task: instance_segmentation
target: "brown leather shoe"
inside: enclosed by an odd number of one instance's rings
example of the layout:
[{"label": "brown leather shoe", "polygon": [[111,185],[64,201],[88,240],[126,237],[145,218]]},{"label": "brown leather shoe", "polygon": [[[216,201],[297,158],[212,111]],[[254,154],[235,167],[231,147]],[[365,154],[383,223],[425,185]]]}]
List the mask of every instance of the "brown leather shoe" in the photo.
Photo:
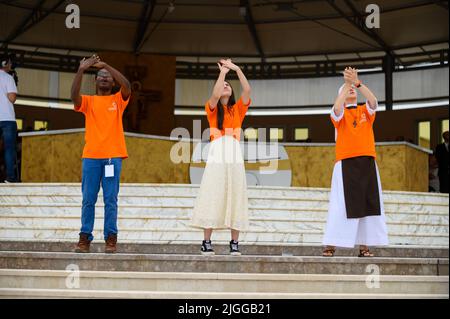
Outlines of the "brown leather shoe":
[{"label": "brown leather shoe", "polygon": [[105,242],[105,253],[116,253],[117,235],[118,234],[109,234]]},{"label": "brown leather shoe", "polygon": [[80,234],[79,242],[78,243],[75,249],[75,252],[78,253],[89,253],[90,251],[90,241],[87,234]]}]

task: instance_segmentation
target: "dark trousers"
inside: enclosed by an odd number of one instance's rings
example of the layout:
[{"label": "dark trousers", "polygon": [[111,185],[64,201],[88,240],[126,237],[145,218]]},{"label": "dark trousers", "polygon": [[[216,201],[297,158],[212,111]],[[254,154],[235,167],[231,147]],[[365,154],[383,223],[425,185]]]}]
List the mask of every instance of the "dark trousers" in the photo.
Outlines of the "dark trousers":
[{"label": "dark trousers", "polygon": [[16,162],[16,148],[17,126],[16,121],[0,121],[0,134],[2,135],[4,147],[4,158],[6,169],[6,177],[7,181],[17,181],[16,170],[15,166]]}]

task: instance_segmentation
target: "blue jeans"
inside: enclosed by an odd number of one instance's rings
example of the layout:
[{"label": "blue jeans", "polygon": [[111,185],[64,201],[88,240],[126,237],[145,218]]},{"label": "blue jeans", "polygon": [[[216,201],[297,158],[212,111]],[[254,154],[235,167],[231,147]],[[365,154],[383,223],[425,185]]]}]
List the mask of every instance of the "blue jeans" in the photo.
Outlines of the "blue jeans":
[{"label": "blue jeans", "polygon": [[16,121],[0,121],[0,132],[3,138],[4,148],[4,157],[6,169],[6,179],[9,181],[17,181],[17,178],[15,169],[16,155],[17,155],[16,150],[17,126]]},{"label": "blue jeans", "polygon": [[103,190],[104,208],[104,239],[106,240],[109,234],[118,234],[117,226],[118,198],[122,160],[121,158],[112,158],[110,163],[114,165],[114,177],[105,177],[105,166],[109,164],[109,159],[92,159],[84,158],[82,161],[82,211],[81,222],[82,224],[80,232],[88,235],[89,240],[93,239],[92,231],[93,231],[95,215],[95,206],[101,185]]}]

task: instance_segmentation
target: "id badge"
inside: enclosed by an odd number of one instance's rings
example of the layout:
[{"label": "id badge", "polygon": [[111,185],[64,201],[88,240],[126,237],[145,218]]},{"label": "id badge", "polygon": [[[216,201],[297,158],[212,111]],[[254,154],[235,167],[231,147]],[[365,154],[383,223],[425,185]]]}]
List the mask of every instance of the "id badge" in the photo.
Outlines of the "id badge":
[{"label": "id badge", "polygon": [[105,165],[105,177],[114,177],[114,165],[112,164],[108,164],[110,165]]}]

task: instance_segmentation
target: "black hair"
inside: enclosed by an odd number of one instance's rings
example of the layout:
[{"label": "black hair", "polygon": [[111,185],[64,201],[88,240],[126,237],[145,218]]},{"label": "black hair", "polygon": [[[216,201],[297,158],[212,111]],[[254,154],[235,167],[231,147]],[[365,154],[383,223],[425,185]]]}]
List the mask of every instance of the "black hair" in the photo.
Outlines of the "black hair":
[{"label": "black hair", "polygon": [[[217,116],[218,129],[221,130],[223,129],[224,113],[224,107],[219,99],[217,106],[218,109]],[[231,109],[236,102],[235,103],[234,91],[230,83],[226,81],[232,90],[232,93],[230,97],[229,98],[227,108]]]},{"label": "black hair", "polygon": [[0,62],[1,68],[5,67],[8,62],[11,61],[11,56],[9,54],[5,53],[3,53],[2,55],[1,53]]}]

